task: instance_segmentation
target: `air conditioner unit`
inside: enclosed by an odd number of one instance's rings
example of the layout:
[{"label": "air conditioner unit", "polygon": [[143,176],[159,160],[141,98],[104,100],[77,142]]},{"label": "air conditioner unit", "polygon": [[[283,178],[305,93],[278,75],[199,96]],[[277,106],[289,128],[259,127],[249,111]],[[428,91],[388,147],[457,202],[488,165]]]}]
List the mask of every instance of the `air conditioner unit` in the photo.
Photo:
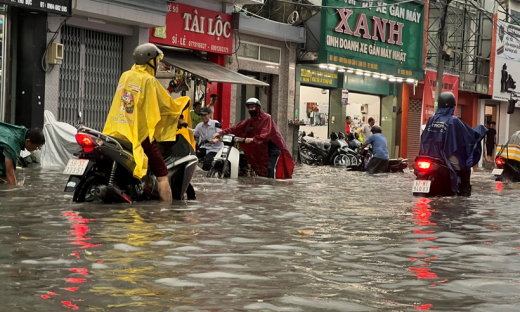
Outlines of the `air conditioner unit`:
[{"label": "air conditioner unit", "polygon": [[363,104],[362,106],[361,104],[360,110],[362,114],[368,114],[368,104]]}]

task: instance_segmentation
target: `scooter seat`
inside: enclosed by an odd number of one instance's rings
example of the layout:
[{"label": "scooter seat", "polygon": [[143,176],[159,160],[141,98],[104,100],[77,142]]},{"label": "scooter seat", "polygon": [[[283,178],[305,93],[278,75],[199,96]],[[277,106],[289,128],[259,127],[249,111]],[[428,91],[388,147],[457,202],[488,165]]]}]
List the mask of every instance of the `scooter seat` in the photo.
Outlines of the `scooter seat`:
[{"label": "scooter seat", "polygon": [[125,150],[131,151],[133,150],[133,146],[132,143],[126,140],[121,139],[114,137],[111,136],[111,138],[118,142]]}]

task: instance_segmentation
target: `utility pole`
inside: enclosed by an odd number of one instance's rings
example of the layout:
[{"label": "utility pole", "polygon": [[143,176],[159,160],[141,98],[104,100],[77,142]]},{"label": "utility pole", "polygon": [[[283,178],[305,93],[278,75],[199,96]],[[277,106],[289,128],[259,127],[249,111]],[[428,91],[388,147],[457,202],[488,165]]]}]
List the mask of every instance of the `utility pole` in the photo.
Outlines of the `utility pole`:
[{"label": "utility pole", "polygon": [[438,98],[442,90],[443,83],[444,65],[444,61],[446,54],[444,50],[447,38],[447,34],[446,21],[448,13],[448,9],[450,4],[453,0],[446,0],[446,3],[440,2],[444,5],[443,12],[440,19],[440,28],[438,33],[439,39],[439,44],[437,60],[438,61],[437,68],[437,77],[435,97],[434,101],[437,103]]}]

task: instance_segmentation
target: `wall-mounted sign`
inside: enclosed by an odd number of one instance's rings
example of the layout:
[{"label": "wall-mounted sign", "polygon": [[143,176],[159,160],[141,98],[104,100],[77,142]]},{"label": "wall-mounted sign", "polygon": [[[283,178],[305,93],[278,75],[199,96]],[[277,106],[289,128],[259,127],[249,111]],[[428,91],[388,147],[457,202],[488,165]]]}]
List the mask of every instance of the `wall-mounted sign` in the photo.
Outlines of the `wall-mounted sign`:
[{"label": "wall-mounted sign", "polygon": [[[494,65],[493,82],[493,86],[492,98],[496,100],[505,101],[510,100],[510,93],[506,91],[509,91],[512,81],[516,81],[517,86],[520,82],[520,72],[518,69],[520,66],[520,39],[520,27],[509,24],[502,21],[497,21],[497,25],[495,28],[496,46],[495,44],[496,52]],[[520,93],[520,87],[516,87],[515,91]],[[520,103],[517,103],[517,107],[519,107]]]},{"label": "wall-mounted sign", "polygon": [[151,29],[149,39],[151,43],[180,47],[196,50],[211,52],[221,54],[231,54],[233,51],[233,40],[232,17],[231,15],[208,10],[183,4],[173,3],[168,3],[168,12],[166,18],[166,26]]},{"label": "wall-mounted sign", "polygon": [[[422,114],[421,125],[425,125],[430,117],[434,116],[435,110],[435,104],[436,100],[435,98],[437,79],[437,72],[427,70],[424,79],[425,83],[424,84],[423,99]],[[458,95],[459,77],[451,75],[445,74],[443,76],[442,92],[451,92],[455,95],[457,104],[458,104]],[[454,114],[456,115],[456,111],[458,108],[457,106]]]},{"label": "wall-mounted sign", "polygon": [[330,0],[323,0],[323,5],[331,8],[322,9],[321,47],[318,59],[320,63],[334,64],[352,68],[391,75],[398,77],[422,80],[424,75],[423,66],[425,6],[421,1],[414,2],[398,3],[392,0],[380,1]]},{"label": "wall-mounted sign", "polygon": [[71,13],[72,4],[72,0],[0,0],[0,4],[5,4],[18,7],[29,9],[29,10],[50,12],[61,15],[70,16],[72,12]]},{"label": "wall-mounted sign", "polygon": [[302,66],[299,73],[299,81],[302,83],[312,85],[329,87],[334,88],[338,88],[338,74],[334,72],[326,71],[319,70],[311,67],[304,67]]},{"label": "wall-mounted sign", "polygon": [[342,91],[341,104],[345,106],[348,105],[348,89],[342,89]]}]

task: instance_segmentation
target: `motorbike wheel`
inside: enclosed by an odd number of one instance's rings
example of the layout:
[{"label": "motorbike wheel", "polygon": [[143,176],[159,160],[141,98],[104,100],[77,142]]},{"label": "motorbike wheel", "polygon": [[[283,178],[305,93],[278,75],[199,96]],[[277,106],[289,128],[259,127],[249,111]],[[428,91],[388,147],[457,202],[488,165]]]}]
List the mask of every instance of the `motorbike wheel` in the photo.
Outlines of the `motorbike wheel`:
[{"label": "motorbike wheel", "polygon": [[334,157],[334,166],[350,166],[350,160],[348,156],[344,154],[341,154]]},{"label": "motorbike wheel", "polygon": [[214,168],[213,168],[209,170],[207,176],[209,178],[224,178],[225,176],[226,175],[222,173]]},{"label": "motorbike wheel", "polygon": [[106,181],[102,178],[98,176],[89,176],[85,181],[80,189],[78,190],[76,202],[99,202],[103,201],[95,194],[96,189],[98,186],[106,184]]},{"label": "motorbike wheel", "polygon": [[316,165],[314,164],[321,165],[323,162],[323,157],[315,154],[312,151],[305,147],[300,147],[300,158],[302,163],[304,164],[311,165]]}]

